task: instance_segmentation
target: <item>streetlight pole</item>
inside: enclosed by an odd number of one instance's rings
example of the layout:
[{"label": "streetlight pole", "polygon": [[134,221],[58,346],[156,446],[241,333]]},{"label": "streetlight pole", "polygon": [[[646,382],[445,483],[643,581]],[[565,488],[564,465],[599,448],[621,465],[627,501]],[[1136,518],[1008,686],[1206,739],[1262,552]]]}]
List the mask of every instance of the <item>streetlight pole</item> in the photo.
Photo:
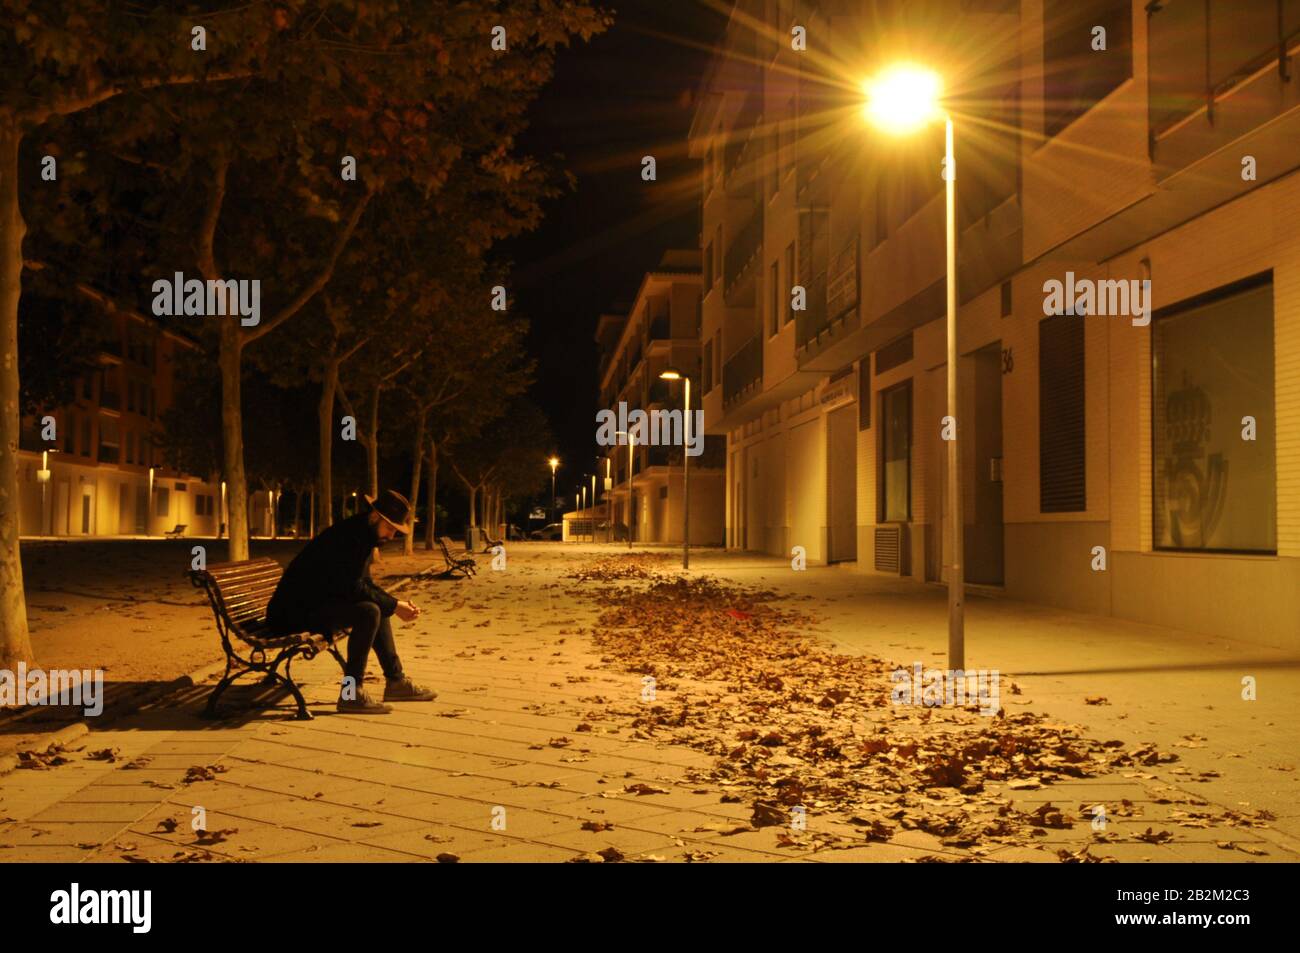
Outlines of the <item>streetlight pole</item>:
[{"label": "streetlight pole", "polygon": [[635,516],[634,512],[632,491],[634,462],[634,436],[631,432],[617,431],[616,436],[626,436],[629,450],[628,457],[628,525],[627,529],[628,549],[632,550],[632,527]]},{"label": "streetlight pole", "polygon": [[690,382],[689,377],[672,367],[668,367],[659,375],[662,380],[682,380],[684,384],[683,461],[684,490],[683,495],[683,569],[689,569],[689,507],[690,501],[689,456],[691,415],[690,410]]},{"label": "streetlight pole", "polygon": [[946,206],[947,390],[947,407],[953,430],[952,439],[948,441],[948,459],[949,509],[952,528],[952,555],[948,592],[949,622],[949,664],[951,671],[964,670],[964,537],[958,425],[958,370],[956,240],[954,130],[951,115],[945,117],[945,159],[944,170]]},{"label": "streetlight pole", "polygon": [[556,472],[559,462],[557,457],[552,456],[548,461],[552,475],[552,497],[549,523],[555,522],[556,476]]},{"label": "streetlight pole", "polygon": [[942,173],[945,184],[945,231],[947,428],[952,428],[947,451],[947,513],[950,524],[951,561],[948,567],[948,657],[951,670],[964,670],[964,541],[958,412],[958,379],[956,229],[954,130],[953,118],[940,108],[941,79],[931,71],[903,65],[887,71],[867,85],[868,99],[866,114],[873,123],[897,133],[911,131],[941,117],[944,121],[945,153]]},{"label": "streetlight pole", "polygon": [[591,479],[592,494],[591,497],[591,507],[592,511],[590,531],[591,542],[595,543],[595,527],[594,523],[596,506],[597,478],[596,474],[592,474]]}]

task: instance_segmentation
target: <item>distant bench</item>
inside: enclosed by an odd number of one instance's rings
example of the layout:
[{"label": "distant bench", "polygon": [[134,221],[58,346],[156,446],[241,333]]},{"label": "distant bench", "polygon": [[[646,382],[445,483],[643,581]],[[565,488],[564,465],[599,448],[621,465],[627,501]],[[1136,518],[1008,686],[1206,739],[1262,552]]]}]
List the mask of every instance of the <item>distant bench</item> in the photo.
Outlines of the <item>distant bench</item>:
[{"label": "distant bench", "polygon": [[164,533],[164,538],[178,538],[183,537],[187,528],[187,524],[178,524],[170,531]]},{"label": "distant bench", "polygon": [[443,575],[453,578],[459,573],[468,578],[476,573],[476,562],[471,556],[463,556],[459,557],[452,554],[451,549],[454,544],[447,536],[441,536],[438,540],[446,565]]},{"label": "distant bench", "polygon": [[264,558],[210,565],[206,570],[190,570],[192,584],[205,590],[211,604],[226,656],[226,672],[208,699],[204,717],[217,718],[217,705],[222,694],[239,678],[248,673],[262,674],[266,683],[277,682],[289,689],[297,703],[299,720],[312,720],[304,698],[290,671],[291,664],[296,658],[312,659],[323,649],[328,650],[346,671],[345,660],[334,645],[333,635],[306,633],[283,635],[273,632],[266,620],[267,606],[284,571],[274,559]]}]

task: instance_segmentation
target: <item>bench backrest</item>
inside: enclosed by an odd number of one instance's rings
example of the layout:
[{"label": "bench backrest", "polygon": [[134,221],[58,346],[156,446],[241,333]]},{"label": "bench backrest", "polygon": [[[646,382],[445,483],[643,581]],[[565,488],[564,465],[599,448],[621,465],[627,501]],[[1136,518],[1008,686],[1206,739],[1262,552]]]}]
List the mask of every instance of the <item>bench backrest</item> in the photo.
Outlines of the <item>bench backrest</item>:
[{"label": "bench backrest", "polygon": [[283,573],[281,566],[273,559],[263,558],[210,565],[205,571],[192,571],[191,576],[195,584],[206,588],[215,612],[234,628],[242,637],[255,636],[265,618],[267,606]]}]

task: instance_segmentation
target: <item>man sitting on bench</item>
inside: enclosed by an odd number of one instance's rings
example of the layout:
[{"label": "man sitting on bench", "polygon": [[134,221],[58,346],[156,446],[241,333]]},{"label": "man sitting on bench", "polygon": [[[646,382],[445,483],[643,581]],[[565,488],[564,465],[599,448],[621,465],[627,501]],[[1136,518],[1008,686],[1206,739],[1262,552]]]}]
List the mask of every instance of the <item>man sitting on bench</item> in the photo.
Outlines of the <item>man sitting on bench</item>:
[{"label": "man sitting on bench", "polygon": [[437,692],[418,686],[405,676],[396,650],[390,620],[393,615],[407,622],[418,618],[421,610],[409,601],[399,601],[377,586],[370,577],[369,566],[376,548],[383,541],[410,531],[410,504],[401,494],[386,490],[377,498],[365,497],[372,508],[334,524],[310,541],[288,565],[268,605],[267,618],[273,630],[287,634],[307,631],[328,634],[344,629],[349,630],[346,676],[337,707],[341,713],[380,714],[391,712],[391,706],[374,701],[362,687],[370,651],[373,647],[387,681],[383,701],[433,701]]}]

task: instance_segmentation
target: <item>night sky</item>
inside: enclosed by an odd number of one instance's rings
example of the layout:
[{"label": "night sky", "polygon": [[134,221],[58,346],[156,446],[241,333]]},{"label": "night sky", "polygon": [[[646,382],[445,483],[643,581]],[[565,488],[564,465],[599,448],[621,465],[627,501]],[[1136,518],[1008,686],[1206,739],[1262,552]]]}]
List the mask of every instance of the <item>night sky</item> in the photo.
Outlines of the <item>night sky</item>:
[{"label": "night sky", "polygon": [[[505,250],[515,265],[513,282],[516,304],[531,322],[529,349],[539,364],[532,395],[550,418],[562,462],[556,491],[569,495],[594,464],[598,358],[593,337],[599,314],[630,305],[643,276],[669,247],[699,247],[699,163],[686,157],[686,136],[692,117],[694,97],[714,41],[725,23],[725,15],[696,0],[624,0],[606,5],[615,18],[614,26],[591,42],[560,52],[555,78],[533,107],[531,127],[520,145],[542,159],[558,152],[578,181],[575,190],[548,205],[540,229],[509,244]],[[658,181],[642,182],[641,156],[656,156]]]}]

